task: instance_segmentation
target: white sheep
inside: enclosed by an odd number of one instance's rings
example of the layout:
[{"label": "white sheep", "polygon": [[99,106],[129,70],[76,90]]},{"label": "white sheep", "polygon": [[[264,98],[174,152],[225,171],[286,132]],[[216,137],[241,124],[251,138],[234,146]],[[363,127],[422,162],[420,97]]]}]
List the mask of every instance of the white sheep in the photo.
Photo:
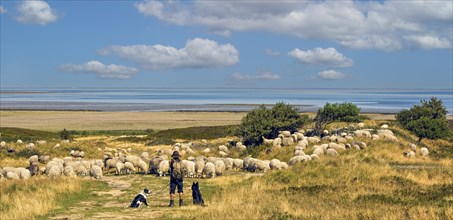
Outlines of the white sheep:
[{"label": "white sheep", "polygon": [[143,152],[140,157],[144,160],[150,160],[148,159],[149,157],[149,156],[148,152]]},{"label": "white sheep", "polygon": [[237,159],[237,158],[233,160],[233,169],[243,169],[243,160],[241,159]]},{"label": "white sheep", "polygon": [[41,155],[38,159],[39,162],[45,164],[49,162],[50,160],[50,156],[46,155]]},{"label": "white sheep", "polygon": [[326,150],[326,155],[329,156],[337,156],[338,154],[338,152],[334,149],[331,148]]},{"label": "white sheep", "polygon": [[6,147],[6,142],[5,141],[1,141],[0,143],[0,147]]},{"label": "white sheep", "polygon": [[388,129],[389,126],[386,124],[384,124],[380,127],[383,129]]},{"label": "white sheep", "polygon": [[205,153],[209,153],[210,151],[210,149],[208,148],[206,148],[201,152]]},{"label": "white sheep", "polygon": [[324,149],[321,147],[317,147],[313,150],[313,154],[315,154],[319,156],[323,155],[324,153]]},{"label": "white sheep", "polygon": [[233,167],[233,159],[231,158],[221,158],[221,159],[225,164],[226,171],[227,170],[231,170]]},{"label": "white sheep", "polygon": [[219,151],[224,151],[222,152],[228,153],[229,152],[228,148],[224,145],[221,145],[218,147]]},{"label": "white sheep", "polygon": [[35,146],[34,143],[30,143],[25,146],[25,147],[30,150],[31,148],[32,150]]},{"label": "white sheep", "polygon": [[294,141],[293,138],[284,137],[282,140],[282,145],[285,146],[290,146],[294,145]]},{"label": "white sheep", "polygon": [[273,140],[272,146],[276,148],[280,148],[282,144],[282,138],[279,137],[274,139]]},{"label": "white sheep", "polygon": [[102,178],[103,175],[101,167],[97,166],[98,165],[94,165],[90,168],[90,172],[89,172],[91,177],[94,177],[96,179]]},{"label": "white sheep", "polygon": [[404,153],[403,151],[403,155],[406,157],[409,157],[410,158],[415,156],[416,155],[414,151],[405,151]]},{"label": "white sheep", "polygon": [[125,162],[124,165],[125,169],[127,174],[134,173],[136,172],[136,170],[134,166],[131,162]]},{"label": "white sheep", "polygon": [[289,168],[287,163],[286,162],[282,162],[280,163],[281,169],[288,169]]},{"label": "white sheep", "polygon": [[20,139],[19,139],[15,142],[18,144],[23,144],[23,141]]},{"label": "white sheep", "polygon": [[307,139],[309,143],[313,143],[316,144],[322,141],[318,138],[320,137],[315,137],[317,136],[313,137],[308,137]]},{"label": "white sheep", "polygon": [[228,155],[228,154],[222,151],[219,151],[218,154],[222,157],[227,157]]},{"label": "white sheep", "polygon": [[209,162],[207,162],[204,167],[203,172],[203,177],[206,178],[214,178],[216,175],[215,165],[213,163]]},{"label": "white sheep", "polygon": [[424,147],[422,147],[421,149],[420,147],[420,152],[422,156],[426,156],[430,153],[429,152],[428,148]]},{"label": "white sheep", "polygon": [[8,180],[9,179],[15,180],[20,179],[19,175],[18,175],[14,172],[7,172],[5,176]]},{"label": "white sheep", "polygon": [[195,172],[197,177],[201,177],[202,175],[205,164],[205,161],[203,159],[199,158],[198,157],[195,161]]},{"label": "white sheep", "polygon": [[312,160],[319,160],[320,158],[318,154],[311,154],[310,156]]},{"label": "white sheep", "polygon": [[37,145],[45,145],[47,142],[44,140],[40,140],[36,141]]},{"label": "white sheep", "polygon": [[290,137],[291,136],[291,132],[289,131],[279,131],[279,134],[281,134],[285,137]]},{"label": "white sheep", "polygon": [[28,160],[29,164],[32,164],[34,162],[38,162],[39,158],[38,155],[33,155],[31,156],[30,156]]},{"label": "white sheep", "polygon": [[142,160],[140,160],[137,166],[138,170],[142,172],[144,173],[142,174],[146,174],[146,173],[148,170],[148,166],[146,162]]},{"label": "white sheep", "polygon": [[217,159],[214,163],[215,167],[215,171],[217,176],[219,176],[223,174],[225,172],[226,168],[225,163],[224,164],[223,160]]},{"label": "white sheep", "polygon": [[76,176],[76,174],[72,166],[65,166],[64,169],[63,174],[66,176],[72,177]]},{"label": "white sheep", "polygon": [[158,172],[159,176],[165,176],[169,171],[169,161],[167,160],[163,160],[159,163],[159,167]]},{"label": "white sheep", "polygon": [[263,144],[268,145],[272,145],[273,143],[273,139],[268,139],[263,136],[262,135],[263,143]]},{"label": "white sheep", "polygon": [[117,161],[115,165],[116,174],[119,175],[122,173],[126,172],[125,171],[124,163],[120,161]]},{"label": "white sheep", "polygon": [[50,178],[54,178],[60,176],[62,172],[62,170],[57,166],[51,166],[49,170],[48,171],[46,167],[46,170],[47,174]]},{"label": "white sheep", "polygon": [[187,177],[194,178],[196,173],[195,172],[195,162],[186,160],[183,160],[183,165],[184,163],[187,173]]},{"label": "white sheep", "polygon": [[290,166],[295,165],[297,163],[305,161],[306,158],[303,156],[295,156],[291,158],[290,159],[288,163]]},{"label": "white sheep", "polygon": [[274,170],[278,170],[281,169],[281,161],[277,159],[272,159],[269,164],[270,169]]},{"label": "white sheep", "polygon": [[294,156],[301,156],[305,155],[305,152],[302,150],[295,150],[294,152]]},{"label": "white sheep", "polygon": [[410,145],[409,143],[409,147],[410,147],[412,151],[416,152],[417,146],[415,144],[411,143]]},{"label": "white sheep", "polygon": [[359,123],[357,124],[358,128],[362,128],[366,125],[363,123]]}]

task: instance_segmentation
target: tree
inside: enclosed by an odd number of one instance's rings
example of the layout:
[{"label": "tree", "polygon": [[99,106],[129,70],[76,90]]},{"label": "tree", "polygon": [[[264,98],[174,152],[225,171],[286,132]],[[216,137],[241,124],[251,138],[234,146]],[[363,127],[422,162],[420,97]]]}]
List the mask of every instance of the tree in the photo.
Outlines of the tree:
[{"label": "tree", "polygon": [[414,105],[411,109],[407,110],[407,109],[400,111],[396,116],[396,120],[406,129],[412,132],[419,138],[419,142],[424,138],[432,139],[443,138],[450,136],[450,132],[446,115],[448,112],[443,104],[442,100],[433,97],[428,101],[422,99],[420,105]]},{"label": "tree", "polygon": [[322,108],[319,109],[315,118],[315,127],[313,131],[313,135],[320,135],[321,133],[326,127],[329,124],[336,121],[351,122],[358,122],[362,121],[362,117],[360,115],[360,109],[355,105],[351,103],[343,102],[345,103],[336,103],[332,104],[328,103]]},{"label": "tree", "polygon": [[72,140],[70,132],[68,131],[64,128],[64,130],[60,131],[60,138],[63,140]]},{"label": "tree", "polygon": [[263,136],[267,138],[274,138],[278,136],[279,131],[286,130],[295,131],[309,121],[307,115],[302,116],[298,113],[296,108],[282,102],[279,102],[269,110],[264,104],[258,107],[259,108],[251,110],[241,121],[241,123],[235,132],[237,136],[241,137],[246,146],[255,146],[260,145],[263,141]]}]

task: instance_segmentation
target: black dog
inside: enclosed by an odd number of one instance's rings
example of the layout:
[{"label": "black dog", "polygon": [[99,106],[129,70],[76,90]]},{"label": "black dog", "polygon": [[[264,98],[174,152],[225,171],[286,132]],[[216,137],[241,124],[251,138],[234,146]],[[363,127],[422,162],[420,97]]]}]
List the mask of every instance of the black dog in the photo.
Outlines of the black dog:
[{"label": "black dog", "polygon": [[201,193],[199,189],[199,185],[198,182],[193,182],[192,187],[191,186],[192,192],[193,202],[196,206],[197,205],[205,206],[204,201],[202,197]]}]

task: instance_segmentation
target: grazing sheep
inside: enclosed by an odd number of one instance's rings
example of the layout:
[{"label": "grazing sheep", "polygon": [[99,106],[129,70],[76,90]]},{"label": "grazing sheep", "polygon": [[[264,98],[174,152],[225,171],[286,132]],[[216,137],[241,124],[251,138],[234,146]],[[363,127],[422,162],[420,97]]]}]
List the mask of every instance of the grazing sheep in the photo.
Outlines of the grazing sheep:
[{"label": "grazing sheep", "polygon": [[403,151],[403,155],[406,157],[409,157],[410,158],[415,156],[416,155],[414,151],[405,151],[404,153]]},{"label": "grazing sheep", "polygon": [[320,156],[324,154],[324,149],[321,147],[316,147],[313,152],[313,154],[317,154],[316,155]]},{"label": "grazing sheep", "polygon": [[268,139],[263,136],[262,135],[263,143],[263,144],[268,145],[272,145],[273,143],[273,139]]},{"label": "grazing sheep", "polygon": [[416,152],[417,146],[415,144],[411,143],[410,145],[409,143],[409,147],[410,147],[412,151]]},{"label": "grazing sheep", "polygon": [[380,137],[378,136],[380,135],[374,134],[372,136],[372,140],[379,140]]},{"label": "grazing sheep", "polygon": [[45,164],[49,162],[50,160],[50,156],[46,155],[41,155],[38,159],[39,162]]},{"label": "grazing sheep", "polygon": [[294,145],[294,141],[293,138],[289,138],[285,137],[282,139],[282,145],[285,146],[290,146]]},{"label": "grazing sheep", "polygon": [[97,166],[98,165],[93,165],[90,169],[90,176],[96,179],[98,179],[102,177],[103,175],[101,167]]},{"label": "grazing sheep", "polygon": [[281,169],[281,161],[277,159],[272,159],[269,164],[270,169],[274,170],[278,170]]},{"label": "grazing sheep", "polygon": [[47,142],[43,140],[40,140],[36,141],[37,145],[45,145]]},{"label": "grazing sheep", "polygon": [[231,170],[233,167],[233,159],[231,158],[221,158],[221,159],[225,164],[225,169],[227,170]]},{"label": "grazing sheep", "polygon": [[125,158],[125,162],[129,162],[133,164],[135,167],[138,166],[139,163],[141,159],[139,156],[133,155],[127,155]]},{"label": "grazing sheep", "polygon": [[342,145],[335,143],[331,142],[333,143],[329,143],[328,145],[328,149],[334,149],[338,151],[339,150],[346,150],[345,146],[343,145]]},{"label": "grazing sheep", "polygon": [[16,180],[20,179],[19,175],[14,172],[7,172],[5,176],[7,179]]},{"label": "grazing sheep", "polygon": [[327,149],[326,151],[326,155],[331,156],[337,156],[338,154],[338,152],[334,149]]},{"label": "grazing sheep", "polygon": [[47,175],[51,178],[53,178],[57,177],[61,175],[62,171],[58,166],[51,166],[49,170],[46,168]]},{"label": "grazing sheep", "polygon": [[33,162],[25,169],[28,169],[30,172],[31,176],[38,175],[39,173],[40,168],[39,167],[37,162]]},{"label": "grazing sheep", "polygon": [[195,172],[195,162],[186,160],[183,160],[183,164],[185,165],[187,173],[187,177],[192,178],[194,178],[196,173]]},{"label": "grazing sheep", "polygon": [[205,153],[209,153],[210,151],[210,149],[208,148],[206,148],[201,152]]},{"label": "grazing sheep", "polygon": [[32,164],[34,162],[38,162],[39,160],[39,159],[38,155],[32,155],[34,156],[30,156],[28,160],[29,164]]},{"label": "grazing sheep", "polygon": [[318,138],[320,137],[308,137],[307,139],[309,143],[313,143],[316,144],[322,141]]},{"label": "grazing sheep", "polygon": [[88,170],[83,164],[79,162],[80,163],[78,163],[74,166],[73,167],[75,173],[80,176],[86,176],[88,174]]},{"label": "grazing sheep", "polygon": [[301,156],[305,155],[304,151],[300,150],[295,150],[294,152],[294,156]]},{"label": "grazing sheep", "polygon": [[306,158],[303,156],[295,156],[291,158],[288,163],[290,166],[295,165],[296,163],[305,161]]},{"label": "grazing sheep", "polygon": [[220,152],[221,151],[228,153],[229,152],[228,148],[224,145],[220,145],[218,148]]},{"label": "grazing sheep", "polygon": [[58,144],[55,144],[53,148],[56,149],[60,148],[60,144],[56,143]]},{"label": "grazing sheep", "polygon": [[364,137],[371,138],[372,136],[370,132],[366,130],[356,130],[355,132],[354,130],[354,135],[358,137]]},{"label": "grazing sheep", "polygon": [[225,172],[226,168],[225,163],[221,160],[219,159],[214,162],[216,175],[219,176],[223,174]]},{"label": "grazing sheep", "polygon": [[204,166],[205,168],[205,161],[203,159],[199,158],[197,158],[195,162],[195,172],[197,177],[202,177]]},{"label": "grazing sheep", "polygon": [[430,153],[429,152],[428,148],[424,147],[422,147],[421,149],[420,147],[420,152],[422,156],[426,156]]},{"label": "grazing sheep", "polygon": [[0,147],[6,147],[6,142],[5,141],[1,141],[0,143]]},{"label": "grazing sheep", "polygon": [[116,165],[118,161],[119,163],[119,160],[117,159],[112,158],[105,160],[104,165],[104,169],[108,174],[108,172],[111,168],[115,168],[116,170]]},{"label": "grazing sheep", "polygon": [[276,148],[280,148],[282,144],[282,138],[279,137],[274,139],[273,140],[272,146]]},{"label": "grazing sheep", "polygon": [[206,178],[214,178],[216,175],[215,165],[213,163],[209,162],[207,162],[204,167],[203,170],[203,177]]},{"label": "grazing sheep", "polygon": [[165,159],[161,156],[153,156],[149,162],[149,173],[152,174],[158,174],[159,166],[160,162],[164,160]]},{"label": "grazing sheep", "polygon": [[148,152],[143,152],[140,157],[142,158],[142,159],[147,161],[149,157],[149,156]]},{"label": "grazing sheep", "polygon": [[282,162],[280,163],[281,169],[288,169],[289,168],[287,163],[286,162]]},{"label": "grazing sheep", "polygon": [[140,160],[137,166],[139,172],[140,171],[144,173],[142,174],[146,174],[146,173],[148,170],[148,166],[146,162],[142,160]]},{"label": "grazing sheep", "polygon": [[319,160],[320,158],[318,154],[311,154],[310,156],[312,160]]},{"label": "grazing sheep", "polygon": [[34,143],[30,143],[25,146],[25,147],[30,150],[34,148],[35,147]]},{"label": "grazing sheep", "polygon": [[23,144],[23,141],[20,139],[19,139],[15,142],[18,144]]},{"label": "grazing sheep", "polygon": [[135,167],[134,166],[131,162],[124,162],[124,166],[125,168],[126,174],[135,173],[136,171]]},{"label": "grazing sheep", "polygon": [[243,162],[244,163],[242,159],[233,159],[233,169],[243,169],[243,164],[244,166]]},{"label": "grazing sheep", "polygon": [[124,163],[120,161],[117,161],[116,165],[115,166],[116,174],[119,175],[122,173],[124,173],[125,170]]},{"label": "grazing sheep", "polygon": [[359,123],[357,124],[358,128],[362,128],[366,125],[363,123]]},{"label": "grazing sheep", "polygon": [[386,124],[384,124],[380,127],[383,129],[388,129],[389,126]]},{"label": "grazing sheep", "polygon": [[222,151],[218,151],[220,152],[218,154],[222,157],[227,157],[228,155],[228,154]]},{"label": "grazing sheep", "polygon": [[66,176],[71,177],[75,177],[76,175],[76,174],[72,166],[68,166],[64,167],[63,175],[64,174]]},{"label": "grazing sheep", "polygon": [[159,176],[165,176],[169,171],[169,161],[167,160],[163,160],[159,163],[159,167],[158,172]]}]

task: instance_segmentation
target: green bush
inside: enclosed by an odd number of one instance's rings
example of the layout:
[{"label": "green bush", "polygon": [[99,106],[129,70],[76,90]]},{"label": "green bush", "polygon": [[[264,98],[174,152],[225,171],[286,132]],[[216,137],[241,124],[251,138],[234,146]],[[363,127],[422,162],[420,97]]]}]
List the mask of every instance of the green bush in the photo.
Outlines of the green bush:
[{"label": "green bush", "polygon": [[360,114],[360,109],[355,105],[351,103],[343,102],[345,103],[336,103],[332,104],[328,103],[322,108],[319,109],[315,118],[315,127],[313,131],[313,135],[320,135],[321,133],[326,127],[329,124],[336,121],[347,122],[361,122],[364,118],[358,114]]},{"label": "green bush", "polygon": [[449,136],[451,131],[450,132],[448,121],[446,117],[447,111],[441,100],[433,97],[429,101],[421,100],[421,105],[414,105],[411,109],[407,110],[407,109],[400,111],[396,116],[397,121],[406,129],[412,132],[419,138],[419,143],[423,138],[434,139],[441,138],[445,138]]},{"label": "green bush", "polygon": [[309,121],[308,116],[304,115],[300,115],[295,107],[281,102],[279,102],[269,110],[266,106],[262,104],[259,108],[251,110],[241,121],[241,123],[234,133],[241,138],[246,146],[259,146],[263,141],[263,137],[272,139],[278,136],[279,131],[288,130],[294,132]]}]

